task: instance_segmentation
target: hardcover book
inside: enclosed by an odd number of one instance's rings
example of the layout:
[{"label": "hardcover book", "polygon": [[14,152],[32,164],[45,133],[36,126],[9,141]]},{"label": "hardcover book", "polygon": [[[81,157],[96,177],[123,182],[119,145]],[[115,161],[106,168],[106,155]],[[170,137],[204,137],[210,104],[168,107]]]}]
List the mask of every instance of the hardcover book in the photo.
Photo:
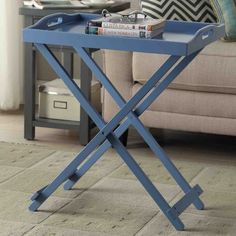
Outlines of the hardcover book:
[{"label": "hardcover book", "polygon": [[110,21],[106,21],[102,22],[102,27],[105,28],[119,29],[136,30],[142,30],[153,31],[157,29],[162,28],[164,27],[165,21],[164,19],[149,19],[143,18],[145,19],[140,19],[138,18],[135,22],[129,21],[123,22],[119,20],[121,19],[111,19]]},{"label": "hardcover book", "polygon": [[136,17],[130,17],[134,14],[129,15],[111,14],[110,13],[107,17],[106,13],[103,17],[89,21],[86,29],[86,33],[91,34],[103,35],[118,36],[136,37],[141,38],[152,38],[161,37],[164,30],[165,22],[167,22],[163,19],[155,19],[143,17],[137,17],[137,12],[134,16]]},{"label": "hardcover book", "polygon": [[153,31],[143,30],[138,30],[120,29],[107,28],[99,27],[92,27],[92,26],[87,28],[87,32],[85,33],[92,34],[102,35],[113,36],[123,36],[128,37],[147,38],[159,38],[161,37],[163,32],[163,28],[159,28],[159,29]]}]

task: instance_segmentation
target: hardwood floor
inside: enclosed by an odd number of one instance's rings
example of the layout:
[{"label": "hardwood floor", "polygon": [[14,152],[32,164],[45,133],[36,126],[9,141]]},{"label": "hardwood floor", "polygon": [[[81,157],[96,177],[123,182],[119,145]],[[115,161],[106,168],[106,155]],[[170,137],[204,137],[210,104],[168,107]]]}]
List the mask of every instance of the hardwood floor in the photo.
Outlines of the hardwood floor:
[{"label": "hardwood floor", "polygon": [[55,129],[41,128],[36,128],[36,137],[34,141],[29,141],[25,140],[23,136],[24,128],[24,124],[23,111],[7,113],[0,113],[0,141],[12,142],[33,144],[50,146],[67,148],[69,149],[79,145],[79,141],[78,136],[76,133],[66,130]]}]

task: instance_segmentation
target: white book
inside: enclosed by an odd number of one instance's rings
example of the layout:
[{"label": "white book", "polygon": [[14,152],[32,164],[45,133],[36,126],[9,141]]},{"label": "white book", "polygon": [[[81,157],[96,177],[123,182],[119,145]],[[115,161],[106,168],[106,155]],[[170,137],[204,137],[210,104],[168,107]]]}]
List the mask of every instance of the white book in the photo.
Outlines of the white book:
[{"label": "white book", "polygon": [[[99,35],[116,36],[132,37],[143,38],[161,38],[164,28],[160,28],[156,30],[152,31],[142,30],[137,30],[121,29],[105,28],[101,27],[97,27],[97,32],[95,32]],[[90,31],[91,29],[93,27],[90,27]]]},{"label": "white book", "polygon": [[147,18],[143,19],[137,19],[136,22],[132,22],[126,21],[128,22],[122,22],[121,20],[114,17],[109,20],[109,19],[102,22],[102,27],[105,28],[117,29],[136,30],[142,30],[153,31],[164,27],[166,20],[162,19],[151,19]]}]

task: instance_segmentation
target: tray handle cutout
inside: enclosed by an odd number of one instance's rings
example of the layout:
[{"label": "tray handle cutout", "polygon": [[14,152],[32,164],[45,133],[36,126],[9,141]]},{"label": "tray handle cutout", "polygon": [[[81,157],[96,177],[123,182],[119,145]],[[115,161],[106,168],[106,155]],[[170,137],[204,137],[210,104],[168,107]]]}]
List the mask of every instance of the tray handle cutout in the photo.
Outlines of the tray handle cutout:
[{"label": "tray handle cutout", "polygon": [[57,17],[54,19],[49,19],[47,23],[47,26],[50,27],[56,26],[63,23],[63,18],[61,17]]},{"label": "tray handle cutout", "polygon": [[207,38],[212,36],[214,32],[213,29],[208,30],[210,31],[205,32],[204,31],[201,35],[202,40],[206,40]]}]

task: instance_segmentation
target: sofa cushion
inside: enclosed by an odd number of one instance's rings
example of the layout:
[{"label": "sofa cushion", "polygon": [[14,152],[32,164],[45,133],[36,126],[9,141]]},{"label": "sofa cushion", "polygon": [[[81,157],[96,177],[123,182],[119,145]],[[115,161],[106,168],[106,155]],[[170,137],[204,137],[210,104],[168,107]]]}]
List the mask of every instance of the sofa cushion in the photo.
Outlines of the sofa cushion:
[{"label": "sofa cushion", "polygon": [[211,0],[211,2],[217,15],[218,21],[225,24],[225,31],[226,35],[225,36],[225,40],[234,41],[236,41],[236,1],[234,0],[223,1],[221,0]]},{"label": "sofa cushion", "polygon": [[[169,88],[180,89],[185,90],[210,92],[219,93],[236,94],[236,43],[234,42],[227,42],[217,41],[204,49],[197,57],[174,81]],[[162,55],[139,53],[133,53],[133,76],[134,82],[138,82],[142,84],[154,73],[156,69],[160,67],[163,63],[169,56],[167,55]]]},{"label": "sofa cushion", "polygon": [[182,114],[154,111],[146,110],[144,114],[141,117],[142,122],[144,123],[146,127],[152,127],[168,129],[177,130],[197,132],[204,133],[209,133],[216,134],[229,135],[236,136],[236,119],[225,118],[217,117],[201,116]]},{"label": "sofa cushion", "polygon": [[[235,95],[230,94],[212,93],[205,92],[187,91],[183,90],[167,89],[162,93],[158,99],[151,104],[148,110],[165,112],[181,114],[193,115],[202,116],[216,117],[229,118],[236,119],[236,102]],[[138,83],[133,86],[132,91],[133,95],[143,86]]]}]

